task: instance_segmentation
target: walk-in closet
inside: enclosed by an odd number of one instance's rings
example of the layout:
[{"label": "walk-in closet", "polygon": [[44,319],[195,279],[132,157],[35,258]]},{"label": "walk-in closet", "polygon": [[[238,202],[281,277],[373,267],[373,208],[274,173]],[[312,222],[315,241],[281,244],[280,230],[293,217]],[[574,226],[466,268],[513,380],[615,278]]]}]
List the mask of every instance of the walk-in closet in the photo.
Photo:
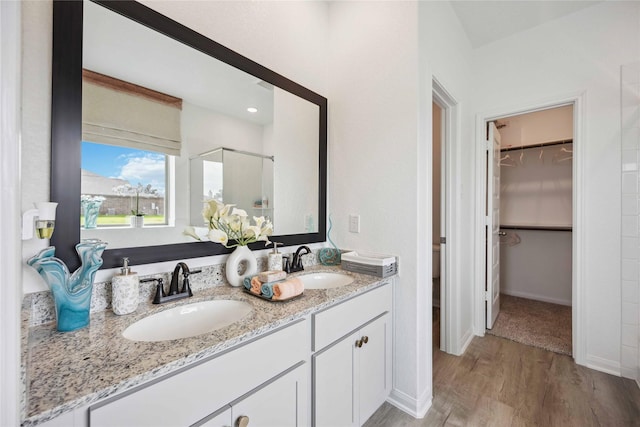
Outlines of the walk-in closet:
[{"label": "walk-in closet", "polygon": [[501,137],[500,154],[500,314],[489,333],[526,344],[569,355],[572,351],[572,279],[573,131],[573,106],[568,105],[501,119],[495,122]]}]

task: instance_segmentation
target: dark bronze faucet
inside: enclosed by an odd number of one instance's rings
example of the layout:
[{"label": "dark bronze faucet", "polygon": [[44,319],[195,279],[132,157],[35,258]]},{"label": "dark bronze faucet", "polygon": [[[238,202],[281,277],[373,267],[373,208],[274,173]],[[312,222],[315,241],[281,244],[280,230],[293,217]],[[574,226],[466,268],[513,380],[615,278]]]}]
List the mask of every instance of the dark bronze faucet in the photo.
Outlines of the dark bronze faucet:
[{"label": "dark bronze faucet", "polygon": [[[189,281],[189,276],[192,274],[196,274],[201,272],[201,270],[195,270],[191,271],[185,262],[179,262],[176,266],[173,272],[172,278],[170,283],[169,292],[165,293],[163,282],[162,278],[154,279],[145,279],[140,282],[157,281],[157,286],[155,295],[153,300],[153,304],[158,304],[190,297],[193,296]],[[182,286],[179,290],[180,272],[182,270]]]},{"label": "dark bronze faucet", "polygon": [[[306,254],[310,254],[311,252],[310,248],[306,246],[300,246],[296,251],[293,257],[289,266],[289,272],[295,272],[304,270],[301,256]],[[300,253],[304,250],[304,254]]]}]

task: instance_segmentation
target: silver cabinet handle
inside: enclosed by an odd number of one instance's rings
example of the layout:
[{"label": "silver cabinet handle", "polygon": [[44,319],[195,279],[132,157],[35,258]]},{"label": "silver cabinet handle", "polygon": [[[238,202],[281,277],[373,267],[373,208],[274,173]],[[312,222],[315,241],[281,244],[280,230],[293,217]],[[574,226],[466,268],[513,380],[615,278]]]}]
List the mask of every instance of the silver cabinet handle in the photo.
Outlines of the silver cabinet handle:
[{"label": "silver cabinet handle", "polygon": [[507,235],[507,232],[503,231],[499,231],[498,234],[499,236],[503,237]]}]

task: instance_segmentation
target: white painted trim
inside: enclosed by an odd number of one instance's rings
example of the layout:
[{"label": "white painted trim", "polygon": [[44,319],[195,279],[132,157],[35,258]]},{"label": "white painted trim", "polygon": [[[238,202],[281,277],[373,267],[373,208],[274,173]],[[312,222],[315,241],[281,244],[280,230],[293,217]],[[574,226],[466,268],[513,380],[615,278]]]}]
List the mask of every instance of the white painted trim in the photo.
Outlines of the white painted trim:
[{"label": "white painted trim", "polygon": [[471,343],[474,337],[474,335],[472,329],[470,328],[461,336],[459,353],[455,355],[460,355],[464,354]]},{"label": "white painted trim", "polygon": [[584,238],[586,231],[584,220],[585,210],[585,190],[584,173],[586,157],[586,148],[587,144],[585,127],[586,123],[585,117],[586,113],[586,91],[573,96],[574,111],[573,115],[574,119],[573,170],[573,207],[572,276],[572,352],[575,363],[585,365],[586,347],[586,336],[584,331],[587,323],[586,314],[586,292],[584,288],[584,270],[585,250]]},{"label": "white painted trim", "polygon": [[621,363],[613,361],[595,356],[586,356],[585,359],[585,363],[580,364],[589,368],[616,376],[620,376],[621,368]]},{"label": "white painted trim", "polygon": [[419,399],[415,399],[404,393],[394,388],[387,399],[387,402],[415,418],[420,419],[424,417],[432,405],[432,393],[430,389],[426,390]]},{"label": "white painted trim", "polygon": [[464,337],[456,336],[455,331],[459,330],[461,322],[460,317],[461,304],[459,295],[461,287],[459,282],[460,256],[459,248],[463,246],[457,234],[459,214],[457,210],[458,205],[456,195],[462,194],[458,191],[454,191],[459,185],[456,166],[460,151],[458,148],[461,123],[458,100],[444,87],[437,77],[433,75],[432,80],[433,99],[443,109],[445,125],[442,130],[444,134],[444,152],[445,162],[442,166],[446,183],[445,196],[445,208],[447,215],[444,232],[447,239],[444,252],[441,247],[441,257],[444,256],[444,265],[441,276],[445,278],[444,292],[441,292],[441,320],[443,325],[441,335],[444,342],[440,349],[450,354],[461,355],[464,341]]},{"label": "white painted trim", "polygon": [[551,298],[544,296],[539,295],[534,293],[517,291],[505,290],[501,289],[501,294],[508,295],[516,297],[529,299],[544,302],[561,305],[568,306],[572,306],[572,301],[568,300],[555,298]]},{"label": "white painted trim", "polygon": [[6,2],[0,2],[0,141],[0,165],[2,172],[0,176],[0,189],[3,195],[3,207],[0,211],[0,259],[2,263],[0,270],[0,352],[0,426],[19,425],[21,417],[20,400],[24,388],[21,384],[20,349],[20,314],[22,293],[21,244],[20,231],[21,227],[20,202],[20,112],[21,82],[20,78],[21,64],[21,2]]},{"label": "white painted trim", "polygon": [[[486,192],[486,165],[484,145],[484,130],[486,122],[500,118],[572,104],[574,108],[573,200],[572,267],[572,318],[573,356],[577,364],[585,365],[586,343],[584,332],[586,322],[584,310],[586,306],[583,280],[584,274],[584,246],[583,241],[585,233],[584,214],[585,187],[584,182],[584,170],[586,146],[584,126],[586,92],[575,92],[567,94],[534,101],[516,106],[506,107],[476,114],[476,135],[474,147],[476,160],[476,205],[474,281],[474,294],[475,300],[473,317],[474,321],[474,333],[479,336],[484,336],[485,330],[484,307],[484,271],[486,260],[484,245],[484,234],[485,212],[484,199]],[[598,366],[612,366],[611,361]]]},{"label": "white painted trim", "polygon": [[485,285],[486,255],[485,251],[486,197],[487,188],[486,181],[487,166],[486,161],[486,146],[485,142],[486,138],[485,133],[486,114],[476,114],[475,133],[476,137],[473,146],[475,152],[476,162],[476,172],[474,177],[476,186],[475,194],[476,196],[475,205],[476,219],[475,223],[474,278],[474,282],[473,327],[475,335],[483,337],[485,333]]}]

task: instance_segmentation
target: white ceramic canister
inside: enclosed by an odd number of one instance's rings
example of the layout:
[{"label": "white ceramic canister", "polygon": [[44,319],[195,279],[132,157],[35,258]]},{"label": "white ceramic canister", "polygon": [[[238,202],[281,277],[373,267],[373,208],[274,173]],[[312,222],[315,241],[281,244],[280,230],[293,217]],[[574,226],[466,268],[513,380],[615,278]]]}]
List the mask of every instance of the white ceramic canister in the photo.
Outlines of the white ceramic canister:
[{"label": "white ceramic canister", "polygon": [[123,315],[131,313],[137,309],[139,301],[139,278],[137,273],[131,272],[128,263],[128,258],[123,258],[123,266],[121,269],[121,274],[113,277],[112,282],[112,309],[115,314],[119,315]]},{"label": "white ceramic canister", "polygon": [[273,251],[268,254],[268,271],[278,271],[283,270],[283,259],[282,254],[278,252],[277,246],[284,244],[277,242],[272,242],[274,246]]}]

